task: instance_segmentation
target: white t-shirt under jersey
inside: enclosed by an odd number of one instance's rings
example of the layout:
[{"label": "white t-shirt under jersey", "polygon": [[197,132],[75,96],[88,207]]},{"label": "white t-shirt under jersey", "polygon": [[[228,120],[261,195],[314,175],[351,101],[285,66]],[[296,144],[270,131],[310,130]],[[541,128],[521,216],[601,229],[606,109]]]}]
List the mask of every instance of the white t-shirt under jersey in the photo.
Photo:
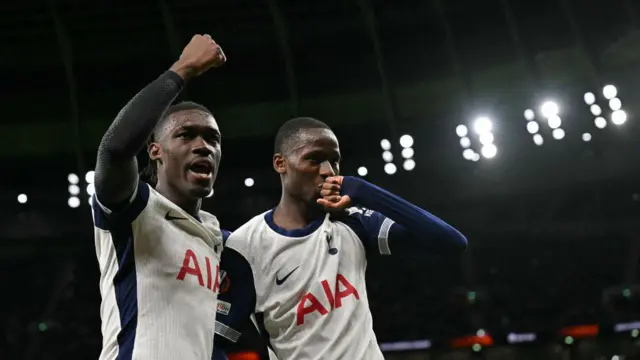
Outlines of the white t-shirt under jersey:
[{"label": "white t-shirt under jersey", "polygon": [[313,359],[334,360],[371,360],[384,359],[374,334],[365,281],[367,254],[390,254],[387,237],[394,222],[375,211],[353,208],[342,216],[332,218],[328,216],[302,229],[286,230],[278,227],[273,221],[273,211],[255,217],[232,234],[227,241],[222,259],[223,290],[219,296],[216,334],[234,342],[241,336],[239,330],[250,314],[255,314],[258,323],[268,335],[269,342],[279,360],[309,360]]},{"label": "white t-shirt under jersey", "polygon": [[212,355],[215,317],[215,305],[220,286],[219,277],[219,261],[223,243],[223,235],[216,217],[201,210],[198,219],[191,216],[146,184],[140,182],[128,208],[122,212],[114,213],[100,204],[95,195],[92,201],[96,252],[101,273],[100,283],[103,344],[100,360],[210,360]]}]

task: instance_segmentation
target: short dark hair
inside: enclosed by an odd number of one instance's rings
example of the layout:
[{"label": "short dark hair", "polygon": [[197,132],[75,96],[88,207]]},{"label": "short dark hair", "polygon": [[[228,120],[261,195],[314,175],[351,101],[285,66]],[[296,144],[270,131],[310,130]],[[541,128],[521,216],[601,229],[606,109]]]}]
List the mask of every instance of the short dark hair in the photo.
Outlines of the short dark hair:
[{"label": "short dark hair", "polygon": [[[181,111],[190,110],[197,110],[213,115],[211,111],[203,105],[190,101],[183,101],[169,107],[147,141],[147,145],[149,145],[156,140],[160,129],[163,129],[164,125],[171,115]],[[145,168],[141,171],[140,175],[143,180],[154,187],[157,185],[157,166],[156,161],[149,160],[149,162]]]},{"label": "short dark hair", "polygon": [[308,117],[299,117],[286,121],[279,129],[275,138],[274,151],[275,153],[286,154],[291,150],[291,143],[295,136],[300,132],[307,129],[325,129],[332,130],[329,126],[323,122],[314,118]]}]

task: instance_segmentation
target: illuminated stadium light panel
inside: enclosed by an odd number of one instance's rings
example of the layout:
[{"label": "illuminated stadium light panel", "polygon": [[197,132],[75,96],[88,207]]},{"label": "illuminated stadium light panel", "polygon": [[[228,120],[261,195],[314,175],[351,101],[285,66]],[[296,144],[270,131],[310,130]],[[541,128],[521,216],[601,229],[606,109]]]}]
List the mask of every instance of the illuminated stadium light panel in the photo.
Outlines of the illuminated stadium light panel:
[{"label": "illuminated stadium light panel", "polygon": [[[481,157],[488,159],[494,158],[498,154],[498,149],[495,143],[495,137],[493,132],[494,124],[490,118],[485,116],[480,116],[475,119],[470,131],[468,127],[463,124],[457,125],[455,130],[456,134],[459,138],[459,142],[462,149],[462,156],[465,160],[474,161],[479,161]],[[530,112],[526,112],[525,116],[531,116]]]}]

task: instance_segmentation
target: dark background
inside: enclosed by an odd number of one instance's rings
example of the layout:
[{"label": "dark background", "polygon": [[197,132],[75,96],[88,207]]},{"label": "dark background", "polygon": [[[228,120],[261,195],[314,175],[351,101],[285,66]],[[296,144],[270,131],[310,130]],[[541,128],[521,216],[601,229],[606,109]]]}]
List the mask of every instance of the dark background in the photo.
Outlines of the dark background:
[{"label": "dark background", "polygon": [[[344,174],[354,174],[361,165],[369,169],[366,179],[404,197],[448,220],[467,235],[471,246],[463,257],[371,260],[368,268],[369,296],[379,341],[388,342],[430,339],[431,349],[388,353],[388,359],[570,359],[638,359],[637,333],[612,331],[615,324],[640,320],[636,288],[640,243],[637,216],[640,211],[638,124],[640,59],[639,4],[636,0],[324,0],[112,1],[27,0],[0,4],[0,90],[2,102],[0,122],[0,359],[97,359],[101,344],[97,266],[84,181],[80,182],[81,207],[68,208],[68,173],[83,175],[93,168],[98,141],[120,108],[141,88],[169,67],[194,33],[209,33],[224,47],[229,63],[192,83],[180,98],[200,102],[213,110],[223,133],[223,161],[214,196],[204,206],[219,217],[224,227],[232,230],[254,215],[276,205],[281,190],[271,167],[272,139],[279,125],[294,115],[314,116],[334,127],[341,141]],[[464,160],[455,129],[482,114],[493,119],[497,157],[473,162]],[[554,141],[548,127],[541,122],[545,145],[535,147],[522,113],[549,100],[558,103],[566,137]],[[582,94],[593,91],[607,119],[611,113],[601,91],[605,84],[614,84],[629,119],[624,125],[597,130]],[[451,339],[475,334],[482,328],[495,342],[475,352],[468,346],[452,350]],[[574,325],[599,325],[598,335],[566,344],[562,329]],[[405,172],[398,142],[403,133],[413,136],[416,168]],[[385,175],[380,139],[390,139],[398,173]],[[507,345],[507,333],[537,333],[536,342]],[[584,131],[593,134],[592,142],[581,141]],[[25,205],[17,202],[18,193],[29,196]],[[256,181],[252,188],[242,184],[248,176]],[[255,346],[253,339],[245,339],[247,348]]]}]

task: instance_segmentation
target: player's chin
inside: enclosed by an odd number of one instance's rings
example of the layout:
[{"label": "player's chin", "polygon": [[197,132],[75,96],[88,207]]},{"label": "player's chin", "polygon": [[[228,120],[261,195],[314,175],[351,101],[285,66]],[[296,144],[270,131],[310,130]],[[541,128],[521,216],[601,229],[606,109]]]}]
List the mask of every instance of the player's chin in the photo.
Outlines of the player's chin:
[{"label": "player's chin", "polygon": [[212,190],[212,186],[210,185],[192,184],[192,185],[189,190],[189,193],[190,197],[195,198],[203,198],[208,197]]}]

